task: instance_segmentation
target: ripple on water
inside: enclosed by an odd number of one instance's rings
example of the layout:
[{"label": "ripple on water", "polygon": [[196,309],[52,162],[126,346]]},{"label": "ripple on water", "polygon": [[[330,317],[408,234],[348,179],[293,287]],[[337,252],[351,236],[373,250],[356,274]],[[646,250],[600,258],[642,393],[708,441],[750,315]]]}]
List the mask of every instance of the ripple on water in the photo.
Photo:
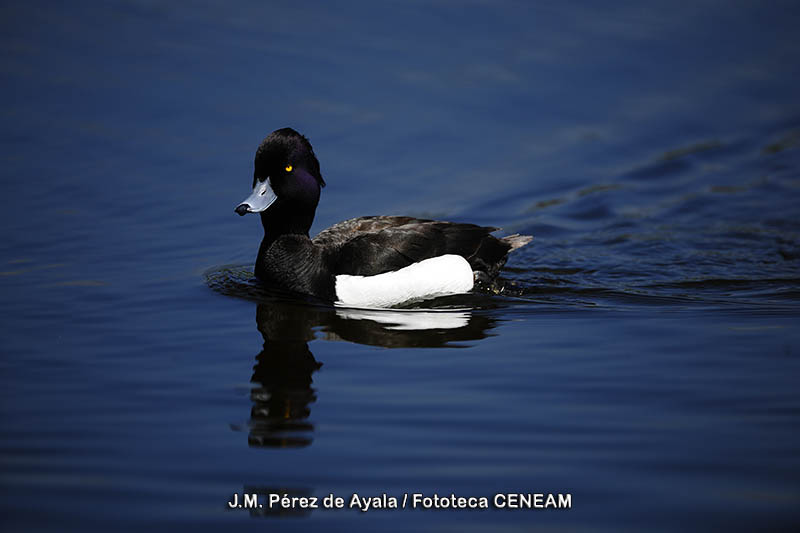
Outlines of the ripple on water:
[{"label": "ripple on water", "polygon": [[310,340],[316,337],[312,331],[319,329],[327,340],[344,340],[363,344],[387,347],[424,347],[456,346],[458,342],[484,339],[497,321],[484,311],[499,305],[480,293],[445,297],[414,303],[407,307],[387,309],[366,309],[346,307],[266,286],[253,277],[251,268],[243,265],[227,265],[208,270],[205,275],[209,287],[220,293],[258,302],[258,328],[266,338],[286,338],[287,332],[300,331],[289,336]]}]

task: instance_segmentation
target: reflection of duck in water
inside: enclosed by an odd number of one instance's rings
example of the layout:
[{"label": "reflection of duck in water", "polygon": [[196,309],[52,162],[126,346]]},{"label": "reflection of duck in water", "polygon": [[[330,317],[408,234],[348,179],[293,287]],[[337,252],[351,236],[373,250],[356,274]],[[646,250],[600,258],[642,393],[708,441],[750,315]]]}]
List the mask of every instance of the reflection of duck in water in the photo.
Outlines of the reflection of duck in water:
[{"label": "reflection of duck in water", "polygon": [[312,440],[308,435],[314,427],[306,421],[310,414],[309,404],[317,399],[312,386],[312,374],[323,365],[316,361],[308,346],[308,342],[314,339],[312,328],[315,322],[313,315],[315,308],[301,304],[277,303],[257,305],[256,323],[264,339],[263,349],[256,357],[256,363],[251,381],[260,385],[251,390],[252,409],[251,414],[249,442],[252,447],[296,447],[309,445]]},{"label": "reflection of duck in water", "polygon": [[453,346],[453,342],[483,339],[496,324],[492,318],[466,310],[432,311],[368,311],[346,310],[276,297],[258,304],[256,319],[258,328],[264,339],[263,349],[256,357],[256,363],[251,381],[257,385],[251,391],[252,406],[248,442],[253,447],[299,447],[311,445],[314,425],[310,420],[310,404],[317,400],[316,392],[312,386],[314,372],[322,366],[310,351],[308,343],[315,339],[314,329],[321,329],[327,340],[345,340],[357,343],[388,347],[434,347]]},{"label": "reflection of duck in water", "polygon": [[409,301],[450,294],[466,293],[472,289],[474,281],[491,282],[505,263],[509,252],[528,243],[532,237],[515,235],[498,239],[490,234],[497,228],[395,216],[373,216],[347,220],[323,231],[312,240],[309,233],[324,182],[319,163],[308,140],[289,127],[271,133],[256,151],[252,194],[235,209],[238,214],[260,213],[265,233],[256,259],[255,274],[260,280],[280,288],[356,307],[390,307]]}]

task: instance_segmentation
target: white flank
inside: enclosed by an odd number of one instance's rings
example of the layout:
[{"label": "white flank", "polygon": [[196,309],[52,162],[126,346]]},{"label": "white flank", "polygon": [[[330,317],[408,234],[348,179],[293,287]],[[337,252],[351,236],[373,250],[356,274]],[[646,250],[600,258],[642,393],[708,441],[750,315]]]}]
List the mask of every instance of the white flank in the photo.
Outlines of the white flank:
[{"label": "white flank", "polygon": [[418,262],[396,271],[372,276],[337,275],[335,288],[338,302],[344,305],[354,307],[392,307],[406,302],[447,295],[465,293],[473,288],[473,272],[468,262],[463,257],[456,255],[445,255]]}]

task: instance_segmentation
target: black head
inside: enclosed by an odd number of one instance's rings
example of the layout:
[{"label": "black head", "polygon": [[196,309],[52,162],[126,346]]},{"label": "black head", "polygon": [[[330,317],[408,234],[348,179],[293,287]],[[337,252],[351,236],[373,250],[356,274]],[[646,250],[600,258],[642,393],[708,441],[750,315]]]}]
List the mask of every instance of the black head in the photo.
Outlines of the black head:
[{"label": "black head", "polygon": [[291,128],[283,128],[273,132],[263,140],[256,152],[254,164],[255,168],[253,185],[268,178],[275,181],[272,187],[277,187],[283,182],[292,182],[285,179],[293,176],[298,179],[303,174],[307,174],[314,178],[320,187],[324,187],[325,183],[320,172],[320,166],[309,140],[304,136]]},{"label": "black head", "polygon": [[298,224],[290,224],[291,220],[284,220],[282,225],[297,226],[310,226],[319,200],[320,190],[326,184],[321,175],[319,163],[307,138],[290,128],[283,128],[273,132],[263,140],[256,152],[254,164],[253,193],[234,210],[239,214],[261,213],[266,226],[265,216],[274,219],[278,216],[290,219],[297,219]]}]

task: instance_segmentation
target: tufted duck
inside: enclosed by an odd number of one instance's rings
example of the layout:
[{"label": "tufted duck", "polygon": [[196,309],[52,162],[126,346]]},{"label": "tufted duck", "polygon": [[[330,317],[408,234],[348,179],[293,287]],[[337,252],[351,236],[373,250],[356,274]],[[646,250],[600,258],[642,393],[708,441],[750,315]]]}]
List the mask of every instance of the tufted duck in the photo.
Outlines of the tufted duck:
[{"label": "tufted duck", "polygon": [[467,292],[473,288],[474,279],[490,280],[497,276],[511,251],[528,243],[532,237],[518,235],[496,238],[490,234],[498,228],[396,216],[368,216],[347,220],[322,231],[313,240],[308,237],[321,191],[325,184],[318,161],[308,139],[291,128],[284,128],[275,131],[265,138],[256,152],[252,194],[234,209],[239,214],[260,213],[264,232],[255,267],[255,275],[261,280],[279,287],[353,307],[390,307],[409,301]]}]

